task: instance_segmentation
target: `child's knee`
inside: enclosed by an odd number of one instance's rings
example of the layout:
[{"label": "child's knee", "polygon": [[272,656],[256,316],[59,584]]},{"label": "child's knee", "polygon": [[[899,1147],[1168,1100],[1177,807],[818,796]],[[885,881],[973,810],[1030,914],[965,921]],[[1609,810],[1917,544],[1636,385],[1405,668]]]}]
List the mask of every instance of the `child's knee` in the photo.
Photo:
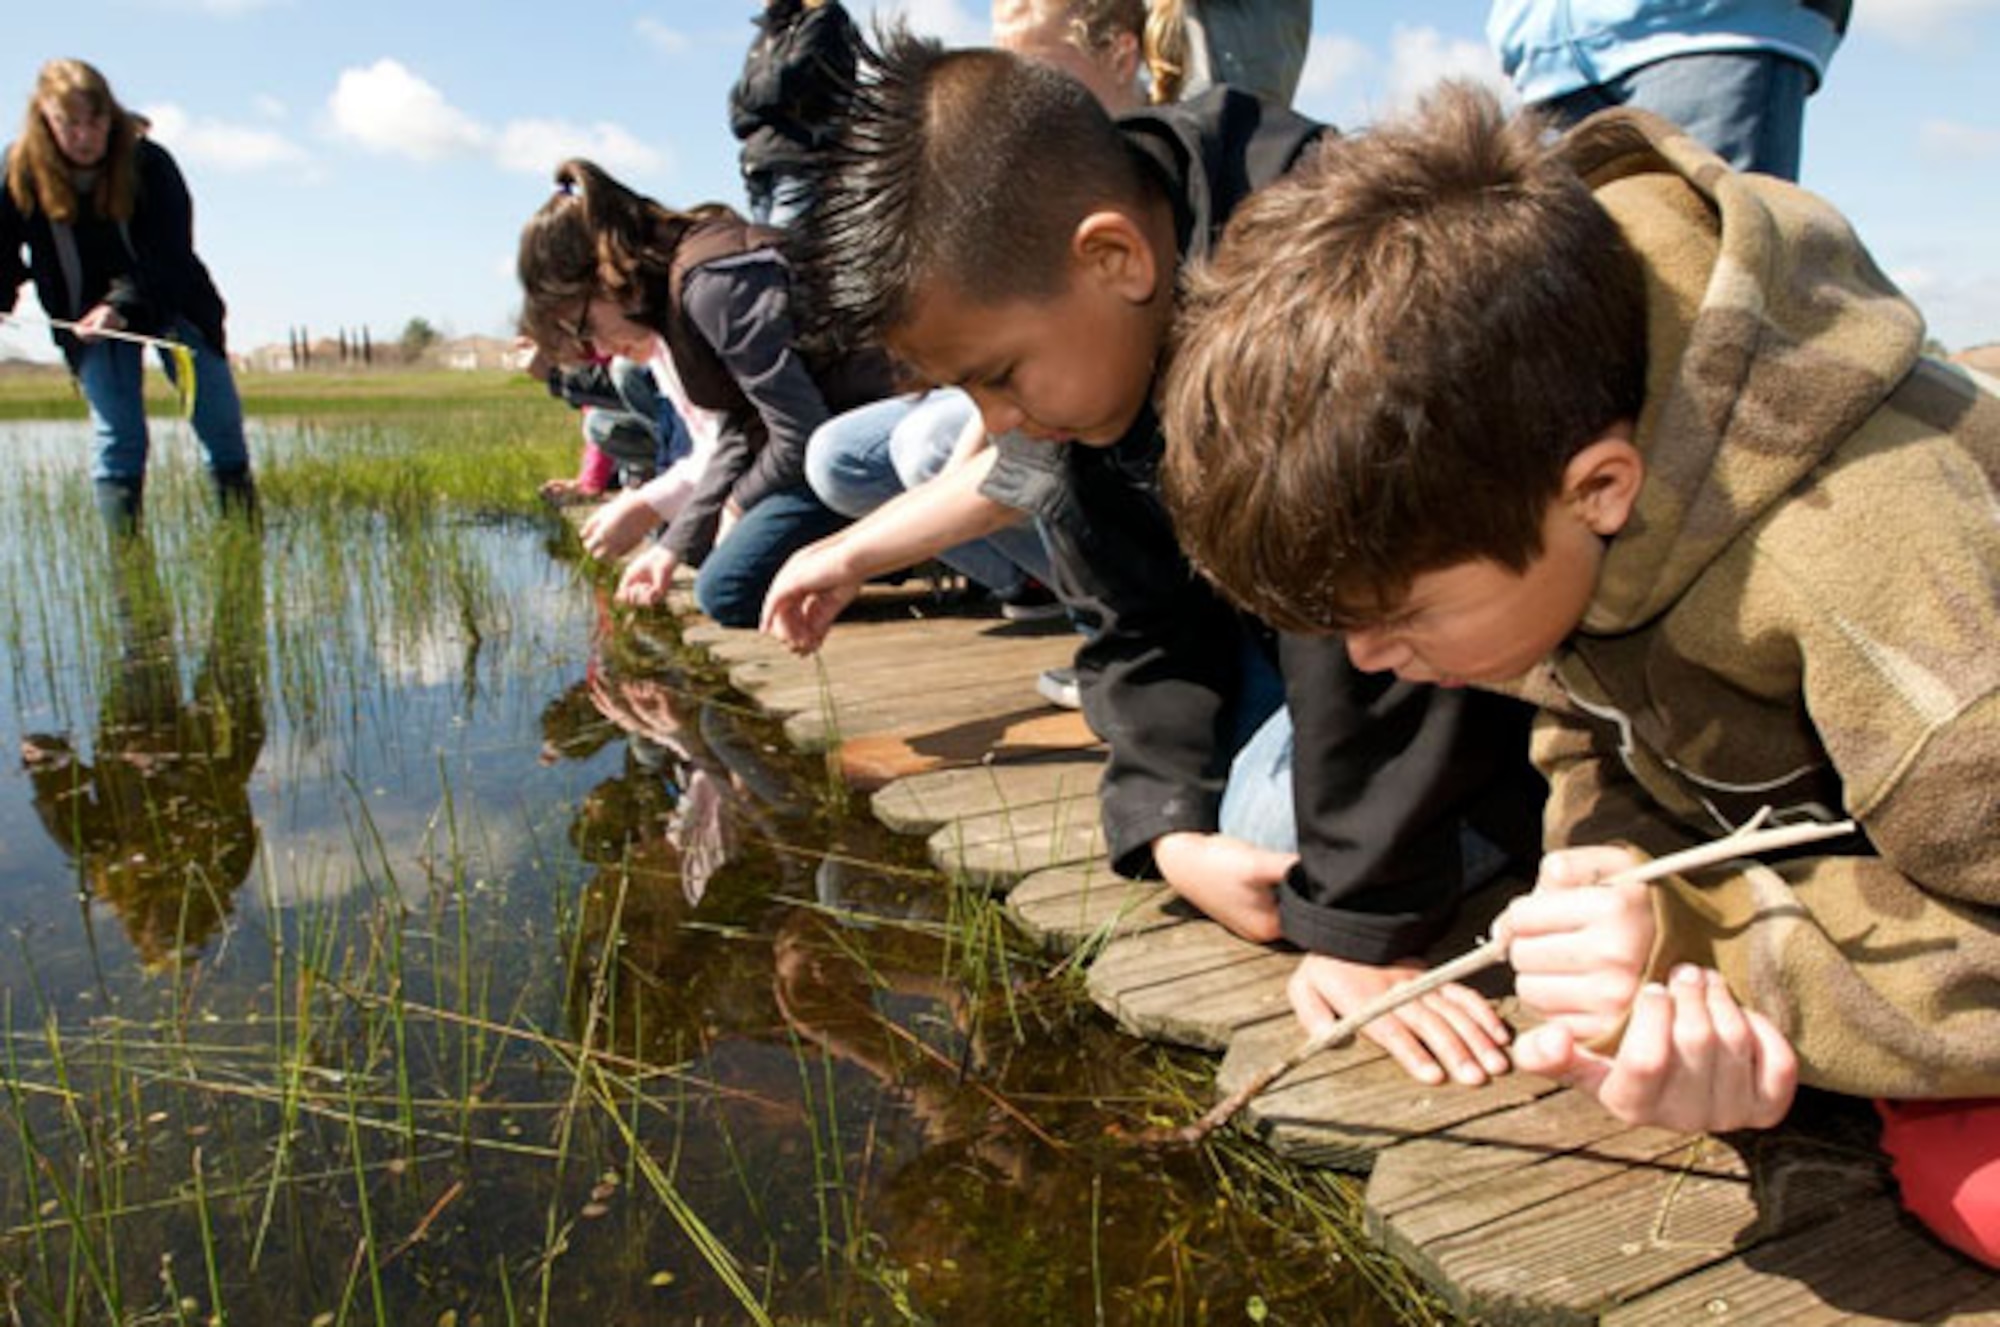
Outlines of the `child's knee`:
[{"label": "child's knee", "polygon": [[1989,1266],[2000,1267],[2000,1098],[1946,1101],[1877,1101],[1882,1121],[1881,1148],[1891,1159],[1904,1207],[1947,1243]]}]

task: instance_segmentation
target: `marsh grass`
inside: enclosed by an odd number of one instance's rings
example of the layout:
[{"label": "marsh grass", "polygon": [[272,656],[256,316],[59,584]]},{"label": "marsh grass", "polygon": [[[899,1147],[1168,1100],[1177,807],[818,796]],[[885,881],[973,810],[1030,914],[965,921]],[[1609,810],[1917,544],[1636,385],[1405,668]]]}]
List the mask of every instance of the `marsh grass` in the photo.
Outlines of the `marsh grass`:
[{"label": "marsh grass", "polygon": [[[1219,1149],[1158,1174],[1103,1141],[1104,1119],[1192,1107],[1202,1071],[1116,1036],[1015,932],[990,891],[937,878],[911,846],[879,836],[715,680],[715,670],[653,644],[613,643],[616,670],[664,672],[707,702],[684,736],[733,781],[729,864],[690,902],[685,857],[663,829],[662,774],[625,741],[599,732],[567,757],[532,707],[585,673],[591,584],[544,556],[565,540],[528,494],[572,459],[565,412],[536,399],[271,426],[259,436],[264,527],[216,521],[188,439],[159,422],[144,541],[111,560],[73,454],[25,457],[1,503],[0,579],[16,608],[3,639],[17,723],[65,740],[70,780],[51,793],[41,876],[0,878],[18,906],[0,972],[0,1297],[16,1322],[310,1324],[748,1322],[1192,1322],[1227,1319],[1251,1288],[1295,1321],[1388,1322],[1397,1312],[1355,1290],[1352,1210],[1320,1182]],[[169,700],[171,744],[146,747],[109,698],[141,690]],[[116,786],[137,833],[108,853],[89,814]],[[817,898],[818,871],[845,871],[854,897]],[[244,850],[226,860],[189,849],[234,833]],[[138,778],[108,784],[101,770],[119,751]]]}]

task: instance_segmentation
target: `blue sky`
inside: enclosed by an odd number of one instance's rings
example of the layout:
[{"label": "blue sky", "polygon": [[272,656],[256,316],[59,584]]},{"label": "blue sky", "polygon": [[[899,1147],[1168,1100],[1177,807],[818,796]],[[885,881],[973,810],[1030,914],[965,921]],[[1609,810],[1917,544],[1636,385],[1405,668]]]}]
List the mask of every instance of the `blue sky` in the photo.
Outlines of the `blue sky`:
[{"label": "blue sky", "polygon": [[[324,335],[366,325],[383,341],[418,314],[451,333],[505,333],[517,301],[510,265],[518,227],[546,195],[549,168],[564,154],[592,155],[636,187],[677,205],[716,197],[742,205],[724,103],[749,38],[755,0],[592,0],[562,5],[499,0],[78,0],[12,5],[0,62],[0,131],[12,138],[41,60],[75,54],[102,67],[125,103],[154,116],[156,137],[175,152],[196,193],[198,243],[230,302],[232,348],[283,341],[294,324]],[[1926,309],[1935,336],[1956,348],[2000,339],[2000,0],[1859,0],[1855,27],[1808,114],[1804,181],[1847,211],[1880,261]],[[1481,0],[1321,0],[1300,108],[1350,127],[1392,110],[1443,73],[1489,70]],[[988,28],[985,0],[847,0],[857,14],[903,13],[914,27],[963,45],[984,41]],[[0,327],[0,354],[47,355],[43,335]]]}]

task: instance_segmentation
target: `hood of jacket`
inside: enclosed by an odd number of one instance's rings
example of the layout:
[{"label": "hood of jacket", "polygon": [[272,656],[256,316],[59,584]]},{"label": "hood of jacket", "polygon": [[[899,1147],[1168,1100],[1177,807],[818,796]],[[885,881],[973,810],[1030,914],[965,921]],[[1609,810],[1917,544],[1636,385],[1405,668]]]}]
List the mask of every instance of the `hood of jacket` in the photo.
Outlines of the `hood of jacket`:
[{"label": "hood of jacket", "polygon": [[1732,541],[1854,433],[1912,371],[1926,334],[1920,313],[1880,270],[1843,217],[1823,199],[1776,178],[1738,173],[1671,123],[1642,111],[1616,111],[1589,120],[1566,139],[1562,150],[1642,257],[1648,300],[1648,374],[1635,440],[1646,460],[1646,478],[1628,524],[1610,543],[1583,632],[1613,636],[1642,627],[1663,613]]}]

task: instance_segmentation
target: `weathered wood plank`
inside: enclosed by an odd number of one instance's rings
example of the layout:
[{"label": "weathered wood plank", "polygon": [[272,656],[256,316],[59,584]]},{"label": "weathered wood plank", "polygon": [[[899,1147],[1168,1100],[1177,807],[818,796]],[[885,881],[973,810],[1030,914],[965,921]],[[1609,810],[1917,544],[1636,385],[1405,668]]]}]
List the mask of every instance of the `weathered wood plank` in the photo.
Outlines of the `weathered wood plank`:
[{"label": "weathered wood plank", "polygon": [[1095,794],[952,822],[933,832],[926,841],[929,858],[942,870],[970,883],[998,891],[1007,891],[1023,876],[1045,868],[1102,859],[1106,850]]},{"label": "weathered wood plank", "polygon": [[[1543,1200],[1535,1185],[1509,1184],[1507,1193],[1485,1193],[1494,1216],[1447,1237],[1396,1248],[1467,1315],[1495,1322],[1585,1321],[1703,1268],[1735,1258],[1746,1248],[1790,1230],[1821,1225],[1880,1189],[1866,1171],[1824,1166],[1799,1171],[1788,1179],[1789,1198],[1760,1210],[1750,1180],[1750,1165],[1736,1148],[1724,1140],[1699,1139],[1646,1163],[1609,1156],[1597,1165],[1612,1172],[1591,1185],[1563,1190],[1563,1201]],[[1579,1161],[1581,1154],[1551,1162],[1531,1173],[1539,1178]],[[1438,1202],[1416,1210],[1423,1214],[1452,1205]],[[1616,1153],[1608,1144],[1592,1153]]]},{"label": "weathered wood plank", "polygon": [[1763,1245],[1747,1257],[1731,1259],[1608,1312],[1601,1320],[1604,1327],[1673,1327],[1696,1322],[1728,1327],[1757,1327],[1781,1323],[1788,1327],[1828,1327],[1832,1324],[2000,1324],[2000,1277],[1945,1249],[1899,1212],[1893,1198],[1885,1194],[1853,1204],[1840,1219]]},{"label": "weathered wood plank", "polygon": [[998,711],[1030,712],[1052,708],[1034,691],[1030,677],[1009,677],[959,688],[930,690],[921,694],[884,694],[851,696],[843,700],[837,696],[830,711],[814,697],[812,707],[789,715],[784,724],[787,737],[805,749],[818,750],[833,744],[841,735],[904,731],[922,723],[934,726],[978,721]]},{"label": "weathered wood plank", "polygon": [[1066,952],[1098,942],[1181,924],[1197,915],[1187,905],[1177,902],[1173,889],[1154,881],[1129,881],[1117,876],[1101,861],[1034,872],[1017,883],[1007,897],[1007,910],[1029,936],[1051,950]]},{"label": "weathered wood plank", "polygon": [[947,823],[982,814],[1070,798],[1096,790],[1103,764],[1101,752],[1087,755],[994,762],[912,776],[877,790],[870,801],[877,820],[898,833],[927,834]]},{"label": "weathered wood plank", "polygon": [[1123,1026],[1136,1034],[1210,1050],[1221,1050],[1243,1028],[1278,1017],[1291,1017],[1283,988],[1298,958],[1238,938],[1211,921],[1201,919],[1112,941],[1091,967],[1086,984],[1093,999]]},{"label": "weathered wood plank", "polygon": [[1039,706],[948,724],[915,723],[898,730],[885,730],[845,738],[839,749],[839,765],[849,785],[865,790],[877,788],[891,780],[933,770],[979,763],[987,759],[1012,760],[1094,748],[1099,742],[1079,713]]},{"label": "weathered wood plank", "polygon": [[[1554,1084],[1511,1074],[1479,1089],[1452,1084],[1429,1086],[1417,1082],[1370,1040],[1359,1038],[1347,1046],[1319,1054],[1244,1107],[1242,1122],[1282,1155],[1307,1163],[1364,1172],[1376,1164],[1377,1153],[1459,1123],[1501,1111],[1556,1091]],[[1229,1093],[1267,1065],[1291,1053],[1305,1036],[1295,1018],[1246,1030],[1232,1041],[1217,1077],[1217,1093]]]}]

